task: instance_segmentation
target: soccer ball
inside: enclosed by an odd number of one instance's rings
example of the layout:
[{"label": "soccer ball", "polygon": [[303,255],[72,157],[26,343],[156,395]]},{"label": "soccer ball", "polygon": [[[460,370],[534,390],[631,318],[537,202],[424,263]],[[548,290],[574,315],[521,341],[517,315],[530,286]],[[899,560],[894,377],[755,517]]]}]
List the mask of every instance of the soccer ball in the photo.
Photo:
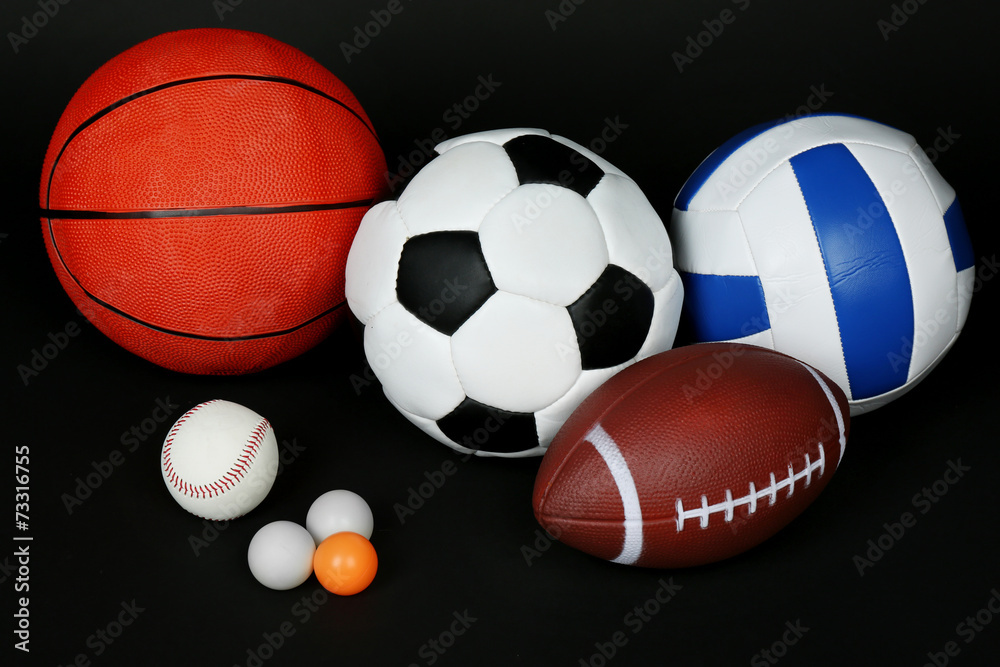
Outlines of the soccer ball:
[{"label": "soccer ball", "polygon": [[540,455],[573,409],[601,383],[632,362],[670,348],[676,332],[683,292],[664,225],[633,180],[581,145],[537,129],[505,129],[466,135],[439,144],[436,156],[411,181],[396,200],[380,203],[366,214],[351,249],[346,267],[346,301],[363,325],[365,354],[388,399],[401,413],[431,436],[461,452],[510,457]]},{"label": "soccer ball", "polygon": [[687,180],[676,200],[670,228],[686,293],[685,314],[698,341],[739,341],[778,350],[816,367],[839,384],[849,398],[852,414],[870,411],[897,398],[923,379],[947,353],[965,324],[973,289],[974,256],[957,197],[910,135],[888,126],[851,115],[828,114],[754,127],[730,139],[707,158]]}]

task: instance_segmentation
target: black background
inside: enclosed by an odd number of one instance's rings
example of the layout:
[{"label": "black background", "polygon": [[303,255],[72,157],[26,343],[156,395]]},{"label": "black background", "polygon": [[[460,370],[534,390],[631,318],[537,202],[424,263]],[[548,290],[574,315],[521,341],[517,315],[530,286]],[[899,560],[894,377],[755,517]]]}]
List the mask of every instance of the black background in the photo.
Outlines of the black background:
[{"label": "black background", "polygon": [[[546,10],[559,11],[559,2],[411,2],[348,63],[340,46],[387,3],[244,0],[220,18],[213,1],[125,2],[71,0],[15,53],[7,38],[3,50],[5,210],[0,222],[2,440],[6,457],[19,445],[30,446],[30,657],[4,646],[19,664],[166,664],[221,665],[371,665],[601,665],[599,648],[620,631],[627,641],[606,664],[747,665],[797,623],[809,631],[781,653],[781,665],[921,665],[952,640],[960,650],[950,665],[994,665],[1000,652],[1000,617],[971,636],[956,626],[985,607],[999,581],[997,503],[997,352],[991,325],[997,302],[995,101],[986,101],[997,71],[996,4],[964,0],[908,1],[906,23],[885,35],[878,25],[895,11],[889,1],[656,3],[586,0],[553,29]],[[382,138],[390,169],[439,127],[450,136],[499,127],[542,127],[587,145],[615,118],[625,126],[603,155],[637,180],[665,220],[685,176],[719,143],[752,124],[798,112],[816,88],[830,93],[821,110],[855,113],[901,127],[927,147],[944,134],[935,164],[961,197],[982,277],[965,331],[943,363],[912,393],[873,414],[855,419],[843,465],[825,492],[799,520],[762,546],[725,563],[663,573],[617,566],[543,540],[531,514],[530,493],[538,460],[465,460],[418,431],[394,411],[375,384],[363,386],[365,366],[359,343],[346,326],[305,356],[256,375],[232,378],[186,376],[161,369],[117,347],[77,314],[46,259],[37,217],[37,184],[48,139],[73,91],[101,64],[132,45],[164,31],[221,26],[263,32],[302,50],[338,75],[357,94]],[[296,450],[265,502],[248,517],[212,528],[175,506],[159,477],[158,450],[170,423],[195,403],[219,397],[245,404],[270,419],[280,440]],[[302,522],[313,498],[332,488],[351,488],[369,500],[375,515],[380,571],[371,588],[352,598],[325,597],[314,578],[293,591],[275,592],[256,584],[246,566],[246,547],[257,528],[278,518]],[[17,369],[70,322],[82,329],[27,387]],[[727,7],[736,17],[681,73],[672,58]],[[6,643],[13,644],[16,562],[13,541],[0,552]],[[861,577],[855,560],[906,511],[917,519]],[[456,471],[404,522],[394,509],[448,460]],[[922,515],[912,500],[958,460],[971,469]],[[69,513],[63,499],[117,449],[122,464]],[[474,92],[480,74],[502,83],[457,129],[443,115]],[[123,446],[121,436],[153,415],[159,398],[179,406],[134,452]],[[33,0],[5,0],[0,18],[3,33],[19,32],[39,7]],[[682,586],[673,599],[639,622],[628,614],[654,597],[663,579]],[[429,647],[465,611],[477,620],[441,655]],[[142,610],[128,627],[114,627],[123,603]],[[272,651],[265,642],[283,626],[295,632]],[[14,505],[13,479],[5,474],[3,502]],[[123,630],[110,644],[95,633]],[[301,603],[315,594],[314,612]]]}]

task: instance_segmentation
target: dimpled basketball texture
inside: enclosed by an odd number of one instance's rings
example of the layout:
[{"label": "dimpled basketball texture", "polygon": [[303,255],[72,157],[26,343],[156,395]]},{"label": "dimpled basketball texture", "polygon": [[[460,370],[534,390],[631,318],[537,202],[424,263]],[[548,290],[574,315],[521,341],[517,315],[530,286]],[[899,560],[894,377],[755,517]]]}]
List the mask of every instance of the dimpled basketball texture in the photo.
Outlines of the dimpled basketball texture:
[{"label": "dimpled basketball texture", "polygon": [[207,374],[232,374],[256,371],[294,357],[321,341],[344,315],[344,264],[361,216],[384,190],[385,160],[371,124],[354,95],[331,73],[296,49],[257,33],[218,29],[197,29],[164,34],[135,46],[109,61],[83,84],[60,119],[45,159],[40,191],[43,235],[50,258],[64,289],[91,322],[120,345],[157,364],[180,371]]},{"label": "dimpled basketball texture", "polygon": [[840,462],[849,427],[849,408],[844,393],[823,375],[790,357],[761,348],[728,344],[706,344],[684,347],[652,356],[618,373],[583,402],[555,437],[541,464],[532,502],[537,520],[563,543],[608,560],[647,567],[685,567],[723,560],[761,543],[801,513],[824,488]]}]

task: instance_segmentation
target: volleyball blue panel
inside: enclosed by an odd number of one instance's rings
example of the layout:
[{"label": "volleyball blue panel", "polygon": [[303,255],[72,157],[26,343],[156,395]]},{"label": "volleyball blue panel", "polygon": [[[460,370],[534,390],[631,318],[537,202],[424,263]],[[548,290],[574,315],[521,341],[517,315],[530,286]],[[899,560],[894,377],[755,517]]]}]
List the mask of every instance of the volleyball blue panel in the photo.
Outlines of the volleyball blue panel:
[{"label": "volleyball blue panel", "polygon": [[957,197],[944,214],[945,226],[951,247],[956,268],[959,272],[974,265],[975,261],[971,242]]},{"label": "volleyball blue panel", "polygon": [[790,122],[804,119],[813,119],[828,116],[835,116],[855,118],[875,124],[873,121],[851,114],[830,112],[813,114],[802,117],[795,117],[791,116],[758,124],[735,135],[721,145],[706,158],[689,177],[676,197],[674,205],[678,210],[686,211],[695,195],[724,161],[745,144],[767,131]]},{"label": "volleyball blue panel", "polygon": [[[905,258],[891,217],[873,182],[847,147],[842,144],[828,144],[811,149],[793,157],[790,161],[804,197],[819,243],[832,293],[853,401],[876,396],[901,386],[907,381],[914,330],[912,294]],[[860,219],[858,211],[869,211],[871,216]]]},{"label": "volleyball blue panel", "polygon": [[680,272],[685,292],[683,307],[697,341],[720,341],[736,339],[770,329],[763,288],[760,279],[756,276],[710,275],[684,272]]},{"label": "volleyball blue panel", "polygon": [[682,187],[675,200],[675,208],[683,211],[687,210],[690,203],[694,196],[725,159],[740,147],[757,136],[783,122],[784,121],[769,121],[749,128],[734,136],[721,145],[707,157],[691,175]]}]

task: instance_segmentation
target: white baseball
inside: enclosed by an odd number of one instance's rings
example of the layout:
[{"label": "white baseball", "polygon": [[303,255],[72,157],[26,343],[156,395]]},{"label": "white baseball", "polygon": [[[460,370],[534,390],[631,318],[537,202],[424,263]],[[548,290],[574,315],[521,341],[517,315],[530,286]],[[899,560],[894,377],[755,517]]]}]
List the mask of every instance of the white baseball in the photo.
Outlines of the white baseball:
[{"label": "white baseball", "polygon": [[199,517],[214,520],[230,520],[248,513],[264,499],[272,486],[278,470],[278,449],[274,431],[267,420],[246,407],[225,400],[213,400],[195,406],[179,418],[167,435],[161,453],[161,471],[168,490],[179,505]]}]

